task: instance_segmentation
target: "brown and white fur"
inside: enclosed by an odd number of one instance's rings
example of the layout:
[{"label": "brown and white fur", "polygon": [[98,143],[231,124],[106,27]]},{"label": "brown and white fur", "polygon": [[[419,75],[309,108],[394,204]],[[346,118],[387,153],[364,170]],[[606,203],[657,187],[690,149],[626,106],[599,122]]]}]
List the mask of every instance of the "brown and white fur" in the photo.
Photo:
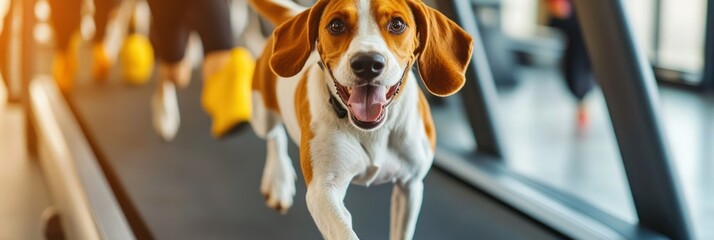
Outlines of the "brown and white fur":
[{"label": "brown and white fur", "polygon": [[[261,188],[269,206],[284,212],[292,205],[295,188],[296,175],[287,152],[287,138],[285,129],[292,140],[300,146],[300,163],[308,190],[306,198],[308,208],[319,230],[326,239],[359,239],[352,228],[351,216],[343,203],[343,199],[350,183],[366,186],[390,182],[394,184],[392,199],[390,239],[412,239],[422,200],[424,178],[431,166],[434,155],[436,135],[428,104],[409,66],[412,62],[419,67],[419,72],[427,89],[434,95],[447,96],[457,92],[464,85],[464,71],[471,58],[472,40],[460,27],[435,10],[416,0],[321,0],[307,9],[286,1],[251,0],[251,4],[259,13],[279,26],[268,40],[263,53],[259,58],[253,84],[253,115],[251,123],[257,135],[267,140],[268,150]],[[367,97],[385,100],[376,94],[385,94],[384,89],[388,89],[386,98],[392,104],[380,105],[382,110],[377,120],[371,119],[367,127],[357,119],[366,113],[355,114],[360,108],[351,105],[350,97],[358,92],[357,88],[366,86],[383,91],[368,92]],[[351,63],[356,57],[365,54],[382,55],[379,75],[369,78],[359,77]],[[331,94],[348,113],[347,118],[339,118],[329,101]],[[407,26],[402,32],[396,33],[392,24],[400,20]],[[332,26],[337,19],[344,28]],[[321,58],[324,62],[324,69],[318,65]],[[404,81],[398,85],[405,73]]]}]

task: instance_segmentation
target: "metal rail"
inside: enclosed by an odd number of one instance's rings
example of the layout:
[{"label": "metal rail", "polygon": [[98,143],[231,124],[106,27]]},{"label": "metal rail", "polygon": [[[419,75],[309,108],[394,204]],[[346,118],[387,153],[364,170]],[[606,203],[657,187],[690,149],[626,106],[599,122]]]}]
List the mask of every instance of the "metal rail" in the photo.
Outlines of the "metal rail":
[{"label": "metal rail", "polygon": [[705,34],[705,42],[704,65],[704,72],[702,80],[702,84],[705,88],[710,90],[714,90],[714,0],[707,1],[707,6]]},{"label": "metal rail", "polygon": [[58,210],[63,222],[64,235],[69,239],[132,239],[136,238],[111,188],[78,124],[56,86],[50,77],[46,76],[37,78],[31,82],[29,90],[33,114],[38,118],[37,127],[39,138],[38,147],[45,177],[49,185],[54,205]]},{"label": "metal rail", "polygon": [[498,131],[496,108],[497,99],[492,72],[486,54],[478,25],[476,21],[475,14],[471,1],[467,0],[457,0],[453,1],[436,1],[436,7],[445,15],[456,22],[474,38],[474,46],[473,55],[469,66],[466,72],[466,83],[461,91],[461,95],[464,102],[468,104],[465,109],[476,140],[478,152],[492,155],[498,158],[503,157],[502,145],[499,138]]},{"label": "metal rail", "polygon": [[683,196],[671,160],[659,119],[657,86],[650,65],[641,49],[635,44],[627,17],[620,0],[575,0],[575,6],[579,16],[580,23],[595,75],[604,93],[637,213],[640,220],[639,224],[673,239],[691,239],[691,234],[689,220],[685,210]]}]

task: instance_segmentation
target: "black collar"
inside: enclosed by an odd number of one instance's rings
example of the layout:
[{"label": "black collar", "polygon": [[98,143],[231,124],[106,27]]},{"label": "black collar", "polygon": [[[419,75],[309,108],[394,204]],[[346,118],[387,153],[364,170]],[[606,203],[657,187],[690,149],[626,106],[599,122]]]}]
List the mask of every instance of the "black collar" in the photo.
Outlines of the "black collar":
[{"label": "black collar", "polygon": [[[346,118],[348,113],[346,109],[337,101],[339,101],[331,92],[329,88],[330,87],[327,87],[329,98],[329,102],[332,107],[338,118],[342,119]],[[323,71],[325,70],[325,66],[321,60],[317,63]]]},{"label": "black collar", "polygon": [[346,109],[337,101],[339,101],[338,99],[334,97],[334,95],[330,93],[329,95],[330,97],[329,101],[338,118],[342,119],[346,118],[348,113]]}]

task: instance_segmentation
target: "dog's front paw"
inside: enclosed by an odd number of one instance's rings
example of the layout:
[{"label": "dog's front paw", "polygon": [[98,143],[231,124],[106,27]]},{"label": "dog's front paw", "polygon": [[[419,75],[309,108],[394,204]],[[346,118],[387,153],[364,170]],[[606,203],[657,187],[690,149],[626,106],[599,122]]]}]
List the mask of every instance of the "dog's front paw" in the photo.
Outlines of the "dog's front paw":
[{"label": "dog's front paw", "polygon": [[276,210],[282,214],[286,214],[288,210],[292,205],[295,192],[295,186],[296,174],[289,157],[286,154],[279,159],[269,156],[264,170],[261,185],[261,191],[266,199],[266,204],[271,208]]}]

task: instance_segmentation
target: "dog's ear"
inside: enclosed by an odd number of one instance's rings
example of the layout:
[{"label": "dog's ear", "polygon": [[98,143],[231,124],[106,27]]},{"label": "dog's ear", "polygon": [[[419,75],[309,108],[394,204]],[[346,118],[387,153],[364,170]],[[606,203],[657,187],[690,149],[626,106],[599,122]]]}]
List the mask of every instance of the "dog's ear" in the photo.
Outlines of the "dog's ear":
[{"label": "dog's ear", "polygon": [[436,10],[427,6],[420,1],[412,0],[408,1],[416,22],[420,42],[419,47],[414,51],[418,57],[418,66],[419,72],[424,83],[429,92],[437,96],[448,96],[453,94],[462,88],[465,82],[465,71],[471,59],[473,44],[473,39],[458,25]]},{"label": "dog's ear", "polygon": [[272,53],[270,57],[270,66],[274,73],[282,77],[292,77],[301,71],[310,54],[315,46],[318,34],[320,17],[329,1],[321,0],[316,3],[310,8],[299,14],[277,27],[273,34],[274,39]]}]

